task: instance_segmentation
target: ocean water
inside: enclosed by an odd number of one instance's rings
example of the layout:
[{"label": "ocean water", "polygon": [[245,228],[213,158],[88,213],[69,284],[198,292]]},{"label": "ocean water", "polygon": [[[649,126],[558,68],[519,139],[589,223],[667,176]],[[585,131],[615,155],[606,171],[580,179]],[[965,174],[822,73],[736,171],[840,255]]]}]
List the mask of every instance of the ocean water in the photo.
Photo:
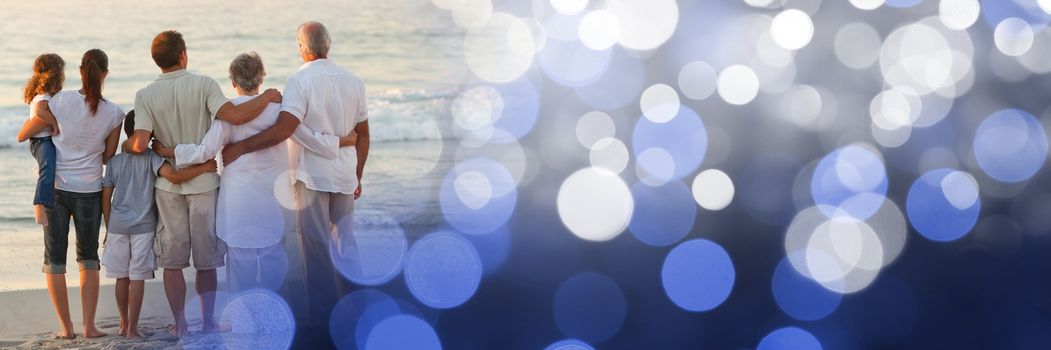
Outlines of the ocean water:
[{"label": "ocean water", "polygon": [[[66,90],[80,87],[78,67],[82,52],[97,47],[109,53],[110,71],[103,95],[128,110],[132,107],[135,92],[153,80],[160,73],[149,55],[150,40],[160,31],[177,28],[188,42],[189,70],[216,78],[229,98],[236,95],[226,74],[229,62],[239,53],[256,50],[263,58],[268,72],[262,88],[282,88],[285,80],[303,63],[298,55],[295,33],[298,25],[308,19],[325,22],[334,40],[329,58],[360,75],[367,85],[373,148],[366,171],[365,193],[358,207],[358,220],[379,220],[393,216],[411,236],[441,223],[441,215],[435,203],[435,190],[449,164],[444,139],[449,133],[451,100],[462,90],[467,72],[461,55],[463,31],[455,26],[448,12],[437,9],[428,0],[353,1],[214,1],[200,0],[148,3],[126,0],[99,2],[65,0],[43,3],[9,2],[0,13],[0,190],[3,194],[0,204],[0,262],[0,291],[44,287],[39,271],[43,249],[40,228],[32,220],[31,200],[35,175],[27,147],[14,139],[29,110],[21,101],[22,86],[30,76],[33,59],[41,53],[54,52],[66,59]],[[47,23],[39,21],[41,15],[25,16],[30,12],[46,12]]]},{"label": "ocean water", "polygon": [[[78,68],[81,54],[91,48],[101,48],[110,56],[110,72],[104,91],[105,97],[125,107],[132,106],[135,92],[160,74],[148,53],[153,35],[168,29],[179,29],[188,43],[189,70],[216,78],[227,95],[235,96],[226,72],[230,61],[239,53],[256,50],[263,58],[268,72],[262,88],[281,88],[285,80],[303,63],[298,55],[295,32],[298,25],[307,20],[320,20],[329,28],[333,41],[330,58],[361,76],[367,84],[375,140],[380,141],[428,140],[441,139],[442,131],[436,118],[447,113],[448,102],[460,88],[467,73],[462,57],[462,31],[454,25],[447,11],[438,10],[426,0],[398,0],[375,2],[362,0],[340,1],[326,0],[289,3],[281,1],[213,1],[195,0],[144,4],[134,1],[111,1],[99,3],[64,0],[41,4],[25,2],[5,3],[0,20],[0,145],[11,145],[28,108],[21,102],[22,87],[30,76],[32,63],[37,55],[47,52],[59,53],[66,61],[66,89],[80,87]],[[38,16],[24,16],[28,12],[41,11],[43,6],[50,23],[41,23]]]}]

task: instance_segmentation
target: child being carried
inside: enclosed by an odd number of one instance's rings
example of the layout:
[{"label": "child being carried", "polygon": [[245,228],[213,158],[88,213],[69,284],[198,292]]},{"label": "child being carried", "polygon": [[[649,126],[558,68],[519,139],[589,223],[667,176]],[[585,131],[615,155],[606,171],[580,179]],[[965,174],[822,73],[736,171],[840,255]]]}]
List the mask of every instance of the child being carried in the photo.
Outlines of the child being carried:
[{"label": "child being carried", "polygon": [[41,225],[47,225],[47,217],[45,213],[45,208],[54,208],[56,204],[55,193],[56,148],[52,140],[51,136],[59,131],[57,122],[49,107],[49,101],[53,95],[61,91],[64,80],[64,60],[56,54],[49,53],[38,56],[34,61],[32,77],[28,80],[24,90],[23,100],[30,106],[30,117],[24,123],[17,136],[18,142],[30,141],[30,151],[37,163],[38,179],[33,201],[35,221]]}]

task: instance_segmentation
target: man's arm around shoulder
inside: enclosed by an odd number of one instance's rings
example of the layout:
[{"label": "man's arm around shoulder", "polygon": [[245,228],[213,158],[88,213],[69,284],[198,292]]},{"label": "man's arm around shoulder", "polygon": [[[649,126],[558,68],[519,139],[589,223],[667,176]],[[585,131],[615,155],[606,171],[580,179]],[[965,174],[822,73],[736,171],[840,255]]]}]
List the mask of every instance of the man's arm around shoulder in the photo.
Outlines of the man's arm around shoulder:
[{"label": "man's arm around shoulder", "polygon": [[269,103],[281,103],[281,93],[274,89],[267,89],[264,93],[248,101],[238,105],[228,102],[222,105],[216,113],[216,118],[227,122],[234,125],[241,125],[249,122],[262,113]]},{"label": "man's arm around shoulder", "polygon": [[270,127],[253,136],[239,142],[229,144],[223,149],[222,153],[224,165],[230,164],[242,155],[277,145],[287,139],[294,133],[300,122],[298,118],[287,112],[281,112],[276,123]]}]

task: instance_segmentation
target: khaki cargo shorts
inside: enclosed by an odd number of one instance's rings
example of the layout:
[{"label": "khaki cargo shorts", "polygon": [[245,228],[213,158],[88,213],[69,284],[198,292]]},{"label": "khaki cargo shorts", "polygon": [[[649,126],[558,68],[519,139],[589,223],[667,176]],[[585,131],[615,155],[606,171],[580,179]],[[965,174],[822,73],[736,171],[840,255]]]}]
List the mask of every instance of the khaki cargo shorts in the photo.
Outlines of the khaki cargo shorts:
[{"label": "khaki cargo shorts", "polygon": [[224,266],[224,257],[227,251],[227,245],[216,236],[215,221],[218,189],[198,194],[178,194],[156,189],[155,196],[158,212],[158,225],[154,244],[157,266],[164,269],[183,269],[190,266],[190,258],[193,257],[193,266],[198,270],[211,270]]}]

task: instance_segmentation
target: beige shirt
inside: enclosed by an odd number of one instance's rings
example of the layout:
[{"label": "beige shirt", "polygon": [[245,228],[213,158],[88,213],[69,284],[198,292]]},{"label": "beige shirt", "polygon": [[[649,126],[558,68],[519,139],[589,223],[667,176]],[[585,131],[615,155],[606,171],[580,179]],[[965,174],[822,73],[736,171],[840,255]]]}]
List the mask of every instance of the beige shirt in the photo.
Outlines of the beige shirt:
[{"label": "beige shirt", "polygon": [[[298,71],[287,80],[280,110],[290,113],[300,120],[309,130],[327,135],[349,135],[356,125],[368,119],[364,82],[357,76],[325,58],[303,64]],[[358,186],[357,171],[357,156],[355,147],[343,147],[338,149],[338,155],[334,158],[319,153],[298,143],[290,143],[289,148],[292,161],[293,176],[298,181],[302,181],[306,187],[316,191],[347,194],[352,194]]]},{"label": "beige shirt", "polygon": [[[216,81],[208,77],[186,72],[186,69],[162,74],[151,84],[137,92],[134,105],[136,129],[150,131],[157,140],[170,147],[182,144],[197,144],[201,143],[220,107],[228,102]],[[155,187],[168,192],[180,194],[196,194],[213,190],[219,187],[219,179],[217,173],[205,173],[187,182],[180,184],[174,184],[163,178],[158,178]]]}]

